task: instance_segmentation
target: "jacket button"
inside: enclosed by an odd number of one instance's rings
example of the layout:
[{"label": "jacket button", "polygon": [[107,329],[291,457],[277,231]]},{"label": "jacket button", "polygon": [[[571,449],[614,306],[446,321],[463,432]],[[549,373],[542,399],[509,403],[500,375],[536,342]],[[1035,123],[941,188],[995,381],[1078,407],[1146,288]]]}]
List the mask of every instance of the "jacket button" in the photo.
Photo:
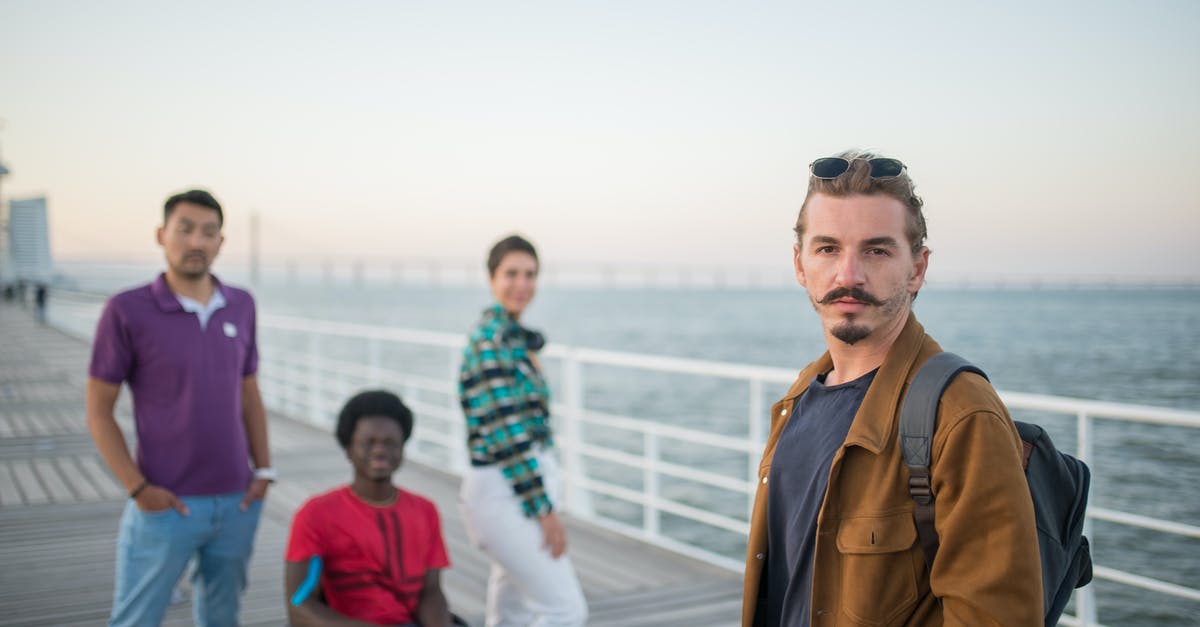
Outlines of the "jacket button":
[{"label": "jacket button", "polygon": [[768,482],[768,478],[767,476],[763,476],[762,479],[762,484],[767,484]]},{"label": "jacket button", "polygon": [[756,559],[762,560],[764,558],[764,554],[762,553],[757,553],[756,555]]},{"label": "jacket button", "polygon": [[786,408],[782,408],[780,414],[782,416],[787,414],[787,410]]}]

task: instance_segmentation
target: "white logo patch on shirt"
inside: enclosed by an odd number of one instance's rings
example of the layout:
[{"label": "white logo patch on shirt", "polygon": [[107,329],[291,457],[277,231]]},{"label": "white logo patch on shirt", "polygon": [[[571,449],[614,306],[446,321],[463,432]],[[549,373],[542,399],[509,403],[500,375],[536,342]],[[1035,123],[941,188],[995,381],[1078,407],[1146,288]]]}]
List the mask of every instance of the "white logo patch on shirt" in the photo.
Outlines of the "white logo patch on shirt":
[{"label": "white logo patch on shirt", "polygon": [[229,322],[225,322],[223,325],[223,331],[226,336],[232,338],[237,336],[237,328],[233,323]]}]

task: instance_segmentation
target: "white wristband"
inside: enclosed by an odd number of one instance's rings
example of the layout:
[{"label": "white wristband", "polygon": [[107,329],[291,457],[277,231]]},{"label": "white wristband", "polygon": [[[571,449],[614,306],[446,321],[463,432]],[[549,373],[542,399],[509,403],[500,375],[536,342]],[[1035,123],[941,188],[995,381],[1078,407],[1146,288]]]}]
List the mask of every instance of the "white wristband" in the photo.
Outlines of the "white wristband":
[{"label": "white wristband", "polygon": [[256,480],[260,480],[264,479],[270,482],[275,482],[277,478],[277,472],[274,468],[268,467],[254,469],[254,477]]}]

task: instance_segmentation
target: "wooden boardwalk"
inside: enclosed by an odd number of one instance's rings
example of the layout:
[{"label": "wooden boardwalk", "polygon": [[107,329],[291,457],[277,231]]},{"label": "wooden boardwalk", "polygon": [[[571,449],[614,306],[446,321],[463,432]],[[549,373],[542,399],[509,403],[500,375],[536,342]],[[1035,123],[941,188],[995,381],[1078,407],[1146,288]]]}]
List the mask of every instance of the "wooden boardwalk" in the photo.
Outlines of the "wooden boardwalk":
[{"label": "wooden boardwalk", "polygon": [[[99,625],[105,622],[111,602],[117,524],[126,498],[95,450],[84,424],[83,397],[89,347],[80,341],[34,322],[30,311],[0,303],[0,625]],[[716,626],[737,624],[740,614],[740,575],[633,540],[568,517],[570,551],[580,575],[590,607],[589,626]],[[282,556],[291,514],[308,496],[350,480],[350,469],[331,433],[273,414],[270,420],[272,453],[282,476],[271,491],[259,529],[241,620],[244,625],[285,625],[282,585]],[[452,608],[474,627],[481,626],[488,565],[484,556],[468,542],[456,502],[458,478],[409,462],[396,477],[400,484],[433,500],[438,506],[452,563],[442,580]],[[172,606],[164,625],[190,625],[191,606],[185,598]],[[127,390],[117,411],[128,438],[132,433]]]}]

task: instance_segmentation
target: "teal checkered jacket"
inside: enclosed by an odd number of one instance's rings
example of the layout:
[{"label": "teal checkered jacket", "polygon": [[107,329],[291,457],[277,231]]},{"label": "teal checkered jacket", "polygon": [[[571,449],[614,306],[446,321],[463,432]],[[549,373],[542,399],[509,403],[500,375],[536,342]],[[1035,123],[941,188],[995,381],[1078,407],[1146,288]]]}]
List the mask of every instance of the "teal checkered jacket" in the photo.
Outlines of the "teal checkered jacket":
[{"label": "teal checkered jacket", "polygon": [[467,424],[467,439],[471,463],[475,466],[498,465],[521,501],[526,516],[539,517],[553,511],[533,449],[534,443],[549,448],[552,444],[549,426],[549,388],[531,359],[530,332],[524,329],[499,304],[484,310],[481,320],[471,333],[463,354],[458,389]]}]

